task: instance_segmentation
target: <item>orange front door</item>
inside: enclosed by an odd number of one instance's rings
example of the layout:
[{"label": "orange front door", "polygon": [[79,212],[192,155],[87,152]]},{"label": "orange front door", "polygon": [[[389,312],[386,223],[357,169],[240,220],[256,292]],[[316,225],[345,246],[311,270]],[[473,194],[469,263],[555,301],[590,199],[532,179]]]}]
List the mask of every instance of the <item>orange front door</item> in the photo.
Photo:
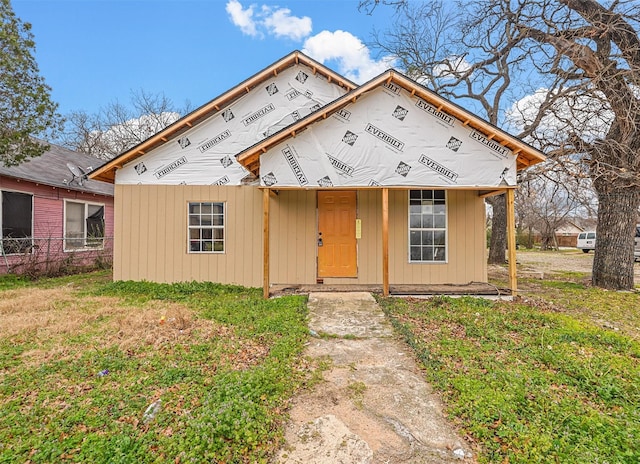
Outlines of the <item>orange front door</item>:
[{"label": "orange front door", "polygon": [[357,277],[357,251],[355,227],[356,213],[356,191],[318,191],[318,277]]}]

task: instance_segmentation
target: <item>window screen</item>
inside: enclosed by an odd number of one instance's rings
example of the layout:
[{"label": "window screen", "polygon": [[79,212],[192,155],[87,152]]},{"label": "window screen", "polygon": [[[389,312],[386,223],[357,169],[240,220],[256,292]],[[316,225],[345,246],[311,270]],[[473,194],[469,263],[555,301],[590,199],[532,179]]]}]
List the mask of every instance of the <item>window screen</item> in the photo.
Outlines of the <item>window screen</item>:
[{"label": "window screen", "polygon": [[23,193],[2,191],[2,243],[5,254],[18,253],[23,253],[30,250],[32,243],[32,195]]}]

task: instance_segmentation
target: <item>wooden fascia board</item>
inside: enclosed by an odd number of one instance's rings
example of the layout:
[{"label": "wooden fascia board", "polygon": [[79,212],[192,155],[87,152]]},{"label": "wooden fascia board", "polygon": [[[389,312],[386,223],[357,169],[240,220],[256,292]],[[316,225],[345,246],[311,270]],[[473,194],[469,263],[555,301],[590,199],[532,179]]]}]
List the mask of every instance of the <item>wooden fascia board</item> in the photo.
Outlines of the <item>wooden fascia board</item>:
[{"label": "wooden fascia board", "polygon": [[413,95],[416,95],[450,115],[495,141],[509,147],[516,154],[518,162],[517,169],[521,170],[533,164],[544,161],[545,157],[539,152],[518,139],[505,132],[440,96],[423,88],[411,80],[393,70],[389,70],[370,81],[320,109],[316,112],[244,151],[237,155],[238,162],[246,167],[257,156],[298,133],[304,128],[321,119],[325,119],[330,115],[345,106],[355,101],[362,95],[384,84],[395,83],[402,87]]},{"label": "wooden fascia board", "polygon": [[256,74],[213,100],[190,113],[143,142],[120,155],[89,174],[89,178],[113,183],[116,175],[107,171],[113,171],[143,155],[147,152],[168,142],[180,133],[191,128],[194,124],[212,116],[260,84],[283,70],[300,63],[312,69],[315,74],[319,73],[325,76],[329,82],[334,82],[350,91],[357,87],[354,83],[298,51],[296,51],[287,56]]},{"label": "wooden fascia board", "polygon": [[265,153],[274,146],[302,131],[306,127],[321,119],[326,119],[327,116],[332,114],[352,102],[364,93],[373,89],[386,80],[391,72],[389,71],[369,82],[359,87],[319,109],[315,112],[295,123],[291,125],[253,146],[236,155],[238,162],[246,167],[257,156],[259,157],[261,153]]},{"label": "wooden fascia board", "polygon": [[544,155],[520,140],[467,111],[433,92],[427,91],[420,86],[416,86],[414,82],[404,76],[394,72],[394,77],[393,81],[407,90],[415,91],[416,95],[448,114],[463,122],[467,125],[477,130],[487,137],[510,148],[515,153],[519,160],[522,158],[527,161],[522,163],[526,167],[543,161],[546,159]]},{"label": "wooden fascia board", "polygon": [[470,191],[477,191],[480,197],[503,193],[507,190],[519,188],[516,186],[453,186],[431,185],[421,185],[417,184],[409,186],[393,186],[389,185],[375,186],[345,186],[323,187],[318,185],[314,186],[287,186],[279,185],[270,187],[264,186],[258,186],[259,189],[275,189],[279,191],[296,190],[303,190],[307,191],[320,190],[326,191],[335,190],[380,190],[384,188],[391,190],[398,190],[403,191],[415,189],[432,190],[432,189],[441,190]]}]

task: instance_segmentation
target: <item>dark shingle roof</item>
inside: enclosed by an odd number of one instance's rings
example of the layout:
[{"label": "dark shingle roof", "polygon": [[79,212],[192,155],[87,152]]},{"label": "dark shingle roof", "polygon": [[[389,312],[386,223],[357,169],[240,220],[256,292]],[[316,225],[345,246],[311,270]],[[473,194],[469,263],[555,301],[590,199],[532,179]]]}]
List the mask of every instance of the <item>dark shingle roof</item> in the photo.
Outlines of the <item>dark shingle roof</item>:
[{"label": "dark shingle roof", "polygon": [[74,177],[67,164],[79,167],[86,173],[102,165],[105,161],[86,154],[75,152],[50,143],[50,149],[39,157],[31,158],[17,166],[7,167],[0,162],[0,175],[30,181],[36,183],[68,189],[112,196],[114,188],[112,184],[88,179],[84,179],[81,186],[78,179]]}]

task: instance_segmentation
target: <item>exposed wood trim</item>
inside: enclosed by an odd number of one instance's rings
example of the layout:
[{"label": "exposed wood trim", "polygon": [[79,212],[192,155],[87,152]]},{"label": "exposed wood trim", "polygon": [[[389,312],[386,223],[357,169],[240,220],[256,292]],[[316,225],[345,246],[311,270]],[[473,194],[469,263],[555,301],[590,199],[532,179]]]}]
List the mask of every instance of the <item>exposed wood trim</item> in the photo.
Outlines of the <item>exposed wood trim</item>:
[{"label": "exposed wood trim", "polygon": [[509,277],[509,282],[512,296],[517,296],[517,283],[516,252],[516,236],[515,221],[514,192],[513,188],[506,191],[507,215],[507,233],[508,255]]},{"label": "exposed wood trim", "polygon": [[[370,186],[366,185],[358,186],[344,185],[346,186],[322,187],[318,185],[311,185],[302,187],[298,185],[294,186],[275,185],[269,188],[283,191],[292,190],[302,190],[306,191],[319,190],[380,190],[384,188],[390,191],[397,190],[418,189],[438,189],[462,191],[497,191],[498,194],[502,193],[508,189],[516,189],[516,186],[466,186],[432,185],[424,185],[416,184],[416,185],[384,186]],[[260,188],[268,188],[264,186]]]},{"label": "exposed wood trim", "polygon": [[389,213],[388,200],[388,189],[383,187],[382,192],[382,267],[383,289],[383,296],[389,296],[389,222],[388,217]]},{"label": "exposed wood trim", "polygon": [[270,245],[269,228],[270,210],[269,212],[270,202],[270,189],[264,189],[263,192],[263,297],[268,300],[269,296],[269,258],[270,260],[269,251]]},{"label": "exposed wood trim", "polygon": [[[191,127],[198,121],[209,117],[253,88],[271,76],[274,70],[282,70],[292,65],[301,63],[329,78],[329,82],[334,81],[349,91],[355,89],[356,85],[350,82],[328,68],[322,67],[312,59],[307,57],[299,52],[295,52],[258,73],[222,95],[207,103],[143,142],[129,151],[122,154],[117,158],[120,166],[129,162],[141,155],[138,150],[150,151],[165,143],[173,137]],[[113,171],[119,168],[114,159],[97,169],[91,174],[90,178],[114,183],[115,175]]]},{"label": "exposed wood trim", "polygon": [[486,192],[482,192],[480,191],[478,196],[481,198],[485,199],[491,197],[499,195],[505,192],[505,190],[501,190],[503,189],[499,190],[490,191]]}]

